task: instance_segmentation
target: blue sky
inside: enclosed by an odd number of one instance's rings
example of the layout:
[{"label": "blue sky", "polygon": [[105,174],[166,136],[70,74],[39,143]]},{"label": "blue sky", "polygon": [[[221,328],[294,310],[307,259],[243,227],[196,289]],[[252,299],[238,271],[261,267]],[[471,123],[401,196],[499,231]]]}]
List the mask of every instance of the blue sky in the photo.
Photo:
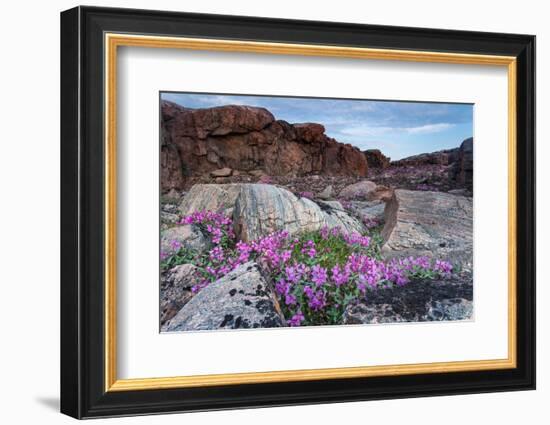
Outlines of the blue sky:
[{"label": "blue sky", "polygon": [[161,98],[191,108],[202,108],[232,104],[266,107],[278,119],[286,120],[290,123],[315,122],[325,125],[327,135],[341,142],[353,144],[361,149],[379,149],[394,160],[421,153],[456,147],[466,138],[473,136],[473,105],[467,104],[383,101],[367,100],[351,100],[287,97],[255,96],[215,94],[162,93]]}]

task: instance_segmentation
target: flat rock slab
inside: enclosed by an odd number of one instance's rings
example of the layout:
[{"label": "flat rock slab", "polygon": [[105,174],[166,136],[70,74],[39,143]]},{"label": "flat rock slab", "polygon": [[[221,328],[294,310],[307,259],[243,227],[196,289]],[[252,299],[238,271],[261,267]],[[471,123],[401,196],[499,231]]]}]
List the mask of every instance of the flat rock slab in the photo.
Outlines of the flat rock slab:
[{"label": "flat rock slab", "polygon": [[385,224],[382,233],[385,242],[382,251],[386,258],[409,256],[426,256],[443,259],[460,264],[463,269],[472,270],[473,254],[473,209],[472,198],[440,192],[401,190],[395,190],[393,197],[385,206]]},{"label": "flat rock slab", "polygon": [[382,223],[384,219],[385,204],[382,200],[375,200],[373,201],[351,201],[350,206],[351,210],[361,217],[373,220],[377,220]]},{"label": "flat rock slab", "polygon": [[285,326],[285,321],[275,297],[271,289],[261,275],[258,265],[252,261],[238,267],[227,275],[198,292],[167,324],[162,330],[166,332],[248,328],[265,328]]},{"label": "flat rock slab", "polygon": [[469,320],[473,318],[473,287],[470,273],[441,280],[423,280],[411,281],[406,286],[374,290],[367,293],[366,300],[358,304],[348,306],[344,315],[344,324],[364,324],[431,321],[454,320]]}]

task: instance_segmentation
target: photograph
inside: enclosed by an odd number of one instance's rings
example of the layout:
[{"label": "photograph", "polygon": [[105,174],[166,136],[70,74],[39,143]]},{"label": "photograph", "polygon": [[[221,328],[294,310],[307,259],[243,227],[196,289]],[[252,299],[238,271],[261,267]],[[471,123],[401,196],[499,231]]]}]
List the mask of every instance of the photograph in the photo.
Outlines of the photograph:
[{"label": "photograph", "polygon": [[[392,409],[408,424],[425,422],[427,402],[431,413],[447,418],[449,411],[473,411],[489,404],[503,422],[518,423],[528,410],[534,419],[546,394],[536,387],[539,321],[536,299],[536,148],[536,32],[544,32],[543,15],[528,8],[500,9],[497,24],[487,11],[462,8],[427,19],[413,16],[417,6],[391,7],[386,15],[335,6],[326,14],[296,2],[271,14],[219,1],[219,7],[172,10],[93,6],[63,7],[58,27],[37,13],[46,24],[38,41],[52,39],[51,45],[18,57],[32,70],[31,60],[60,56],[60,67],[43,67],[48,79],[11,78],[16,103],[9,107],[21,121],[11,141],[29,126],[28,102],[59,87],[60,108],[41,108],[32,127],[60,134],[60,149],[52,149],[41,135],[31,155],[10,155],[12,187],[39,205],[60,197],[57,226],[38,226],[49,231],[59,227],[60,261],[39,254],[31,262],[36,270],[57,269],[61,288],[34,298],[56,314],[50,328],[60,335],[37,334],[49,342],[60,340],[49,359],[37,363],[49,377],[34,369],[39,389],[53,381],[57,392],[44,392],[41,404],[51,404],[56,393],[61,413],[79,419],[195,412],[219,422],[220,410],[291,408],[292,414],[270,421],[277,424],[291,418],[327,417],[330,402],[342,407],[327,423],[349,416],[346,411],[368,401],[369,419],[387,421],[387,406],[413,403],[406,409]],[[43,190],[45,172],[33,180],[27,160],[40,162],[57,179],[57,198]],[[5,321],[20,339],[21,329],[34,329],[30,321],[12,325],[13,317],[25,318],[16,308]],[[22,248],[11,250],[29,264],[28,241],[10,219]],[[16,208],[16,215],[36,214],[36,207]],[[21,400],[12,413],[29,412],[27,401]],[[11,267],[16,274],[5,282],[19,283],[22,267]],[[3,297],[17,308],[21,293]],[[33,354],[40,342],[30,337],[27,352]],[[238,416],[239,425],[247,415],[254,424],[259,418],[251,412]],[[538,21],[527,26],[521,15],[535,16]],[[164,421],[180,421],[178,415],[165,415]],[[20,93],[25,84],[33,85],[26,96]],[[54,220],[58,209],[45,208]],[[8,386],[19,389],[21,378]]]},{"label": "photograph", "polygon": [[160,330],[166,332],[341,325],[355,325],[474,320],[473,288],[473,104],[277,96],[210,93],[160,92]]}]

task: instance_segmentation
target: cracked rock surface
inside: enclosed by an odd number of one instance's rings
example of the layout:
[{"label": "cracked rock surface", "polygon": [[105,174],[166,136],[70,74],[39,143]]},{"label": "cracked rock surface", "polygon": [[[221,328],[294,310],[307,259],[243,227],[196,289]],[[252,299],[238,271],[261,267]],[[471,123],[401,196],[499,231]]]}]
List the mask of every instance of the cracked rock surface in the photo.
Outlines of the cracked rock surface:
[{"label": "cracked rock surface", "polygon": [[240,266],[222,278],[203,289],[198,293],[169,321],[162,327],[162,331],[170,332],[179,331],[192,331],[222,329],[257,328],[265,328],[285,326],[285,321],[271,288],[262,276],[258,265],[254,262],[248,262]]},{"label": "cracked rock surface", "polygon": [[460,264],[463,269],[472,271],[473,247],[473,198],[440,192],[403,190],[397,189],[385,208],[385,225],[382,233],[385,243],[382,250],[386,258],[412,256],[435,256]]},{"label": "cracked rock surface", "polygon": [[344,324],[364,324],[435,321],[448,320],[469,320],[473,318],[473,293],[472,276],[468,273],[463,273],[449,278],[436,280],[420,279],[413,281],[402,287],[387,288],[368,292],[365,300],[354,305],[349,305],[344,314]]}]

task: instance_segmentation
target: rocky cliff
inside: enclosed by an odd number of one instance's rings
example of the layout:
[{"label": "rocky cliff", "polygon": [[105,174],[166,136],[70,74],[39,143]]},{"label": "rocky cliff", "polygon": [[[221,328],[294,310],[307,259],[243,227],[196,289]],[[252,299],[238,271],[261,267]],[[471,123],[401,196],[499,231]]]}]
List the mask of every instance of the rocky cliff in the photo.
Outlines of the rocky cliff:
[{"label": "rocky cliff", "polygon": [[223,177],[239,175],[300,176],[315,175],[364,177],[367,173],[367,157],[358,149],[348,144],[341,143],[327,136],[323,125],[312,123],[290,124],[281,120],[277,120],[267,109],[255,107],[231,105],[219,107],[200,109],[185,108],[167,101],[161,101],[161,179],[163,192],[173,189],[183,189],[189,178],[202,176]]},{"label": "rocky cliff", "polygon": [[406,167],[411,168],[418,168],[428,166],[440,166],[442,171],[452,180],[471,191],[473,188],[473,137],[464,140],[459,147],[435,152],[421,154],[405,158],[391,162],[391,167],[400,168]]}]

